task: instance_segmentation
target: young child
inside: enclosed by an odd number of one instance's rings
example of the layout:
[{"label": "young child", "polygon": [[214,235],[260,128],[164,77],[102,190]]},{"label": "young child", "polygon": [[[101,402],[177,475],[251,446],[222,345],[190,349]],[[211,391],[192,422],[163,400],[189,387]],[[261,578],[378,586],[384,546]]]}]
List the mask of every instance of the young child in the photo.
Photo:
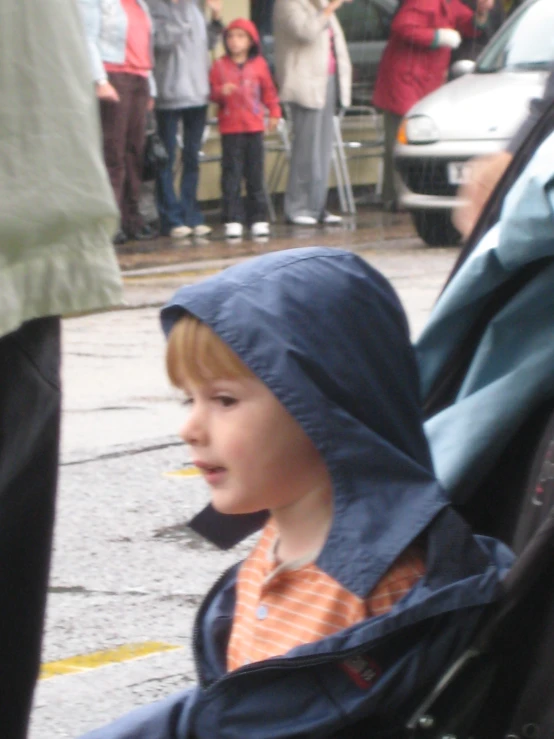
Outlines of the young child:
[{"label": "young child", "polygon": [[246,181],[246,219],[253,235],[259,237],[269,235],[268,213],[264,190],[264,114],[266,108],[269,114],[268,127],[270,131],[275,129],[281,116],[277,93],[267,64],[261,55],[258,31],[253,23],[244,19],[238,19],[229,24],[224,34],[226,55],[214,62],[210,73],[211,99],[219,105],[219,126],[222,144],[222,163],[221,184],[225,233],[228,238],[241,237],[243,230],[243,212],[241,192],[242,180]]},{"label": "young child", "polygon": [[417,372],[404,313],[389,283],[358,256],[337,249],[307,248],[265,255],[228,269],[204,282],[182,288],[162,311],[163,328],[168,335],[167,366],[172,383],[183,390],[191,406],[181,433],[211,490],[211,504],[192,525],[228,546],[266,521],[261,537],[246,560],[227,571],[208,594],[197,616],[194,639],[199,686],[131,714],[88,736],[92,739],[131,739],[283,737],[375,736],[378,727],[392,731],[402,725],[415,700],[428,690],[445,666],[466,647],[484,605],[496,597],[500,577],[512,561],[504,546],[475,536],[451,508],[435,478],[422,425]]}]

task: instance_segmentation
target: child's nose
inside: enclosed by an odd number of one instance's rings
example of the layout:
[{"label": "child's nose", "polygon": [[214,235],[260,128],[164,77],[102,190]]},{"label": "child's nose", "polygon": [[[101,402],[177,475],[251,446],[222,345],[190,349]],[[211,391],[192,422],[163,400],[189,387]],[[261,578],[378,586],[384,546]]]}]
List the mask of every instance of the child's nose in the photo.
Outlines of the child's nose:
[{"label": "child's nose", "polygon": [[190,407],[188,414],[180,431],[180,435],[184,442],[192,446],[201,444],[205,442],[207,436],[206,431],[205,415],[202,410],[199,403],[196,403]]}]

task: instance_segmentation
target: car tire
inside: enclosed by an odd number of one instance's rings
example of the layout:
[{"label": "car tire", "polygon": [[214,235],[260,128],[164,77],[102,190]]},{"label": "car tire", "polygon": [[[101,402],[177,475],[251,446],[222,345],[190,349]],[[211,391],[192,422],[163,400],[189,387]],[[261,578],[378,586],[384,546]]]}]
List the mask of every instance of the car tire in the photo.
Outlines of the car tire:
[{"label": "car tire", "polygon": [[461,235],[452,223],[450,211],[413,211],[411,214],[414,225],[418,235],[428,246],[453,246],[458,244],[461,239]]}]

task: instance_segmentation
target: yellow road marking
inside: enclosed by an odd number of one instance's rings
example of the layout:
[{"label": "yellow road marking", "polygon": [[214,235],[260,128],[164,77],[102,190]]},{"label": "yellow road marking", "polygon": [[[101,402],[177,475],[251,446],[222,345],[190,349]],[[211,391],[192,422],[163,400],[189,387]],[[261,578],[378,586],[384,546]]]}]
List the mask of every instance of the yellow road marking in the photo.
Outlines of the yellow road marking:
[{"label": "yellow road marking", "polygon": [[47,679],[57,676],[78,673],[99,668],[107,665],[129,661],[163,652],[181,649],[184,647],[160,642],[143,642],[145,643],[129,644],[116,648],[83,655],[79,655],[49,663],[43,664],[41,668],[40,679]]},{"label": "yellow road marking", "polygon": [[186,468],[178,469],[164,472],[163,475],[167,477],[193,477],[201,475],[199,471],[196,467],[188,467]]}]

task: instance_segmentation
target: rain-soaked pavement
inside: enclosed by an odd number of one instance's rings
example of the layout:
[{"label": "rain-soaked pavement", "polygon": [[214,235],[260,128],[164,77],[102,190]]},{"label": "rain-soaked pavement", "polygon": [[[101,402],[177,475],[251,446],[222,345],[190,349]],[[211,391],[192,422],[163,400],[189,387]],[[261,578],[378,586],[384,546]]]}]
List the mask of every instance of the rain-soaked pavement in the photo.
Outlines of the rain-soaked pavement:
[{"label": "rain-soaked pavement", "polygon": [[265,252],[302,246],[331,246],[348,248],[354,250],[373,244],[417,238],[409,217],[406,213],[384,213],[375,208],[365,207],[355,216],[345,216],[341,226],[298,227],[279,222],[271,226],[271,238],[251,239],[247,231],[242,239],[225,241],[222,227],[214,217],[208,220],[214,231],[209,238],[199,239],[194,238],[173,242],[169,238],[163,237],[150,241],[130,242],[117,248],[120,264],[123,271],[171,265],[182,262],[192,263],[250,256]]},{"label": "rain-soaked pavement", "polygon": [[124,246],[118,253],[124,273],[126,309],[64,320],[64,398],[62,459],[55,547],[43,657],[44,672],[37,691],[30,739],[75,737],[142,703],[150,702],[193,683],[194,673],[190,644],[193,619],[202,595],[221,571],[244,555],[247,545],[222,554],[189,533],[184,524],[207,500],[206,487],[190,468],[190,456],[176,435],[186,410],[163,376],[163,341],[158,321],[158,308],[181,283],[194,281],[232,262],[266,250],[316,244],[353,248],[391,279],[406,307],[414,336],[418,333],[459,251],[452,248],[428,249],[416,238],[405,215],[384,215],[369,209],[339,228],[297,230],[284,225],[275,228],[274,238],[265,243],[246,241],[232,246],[215,238],[210,243],[173,245],[167,239]]}]

